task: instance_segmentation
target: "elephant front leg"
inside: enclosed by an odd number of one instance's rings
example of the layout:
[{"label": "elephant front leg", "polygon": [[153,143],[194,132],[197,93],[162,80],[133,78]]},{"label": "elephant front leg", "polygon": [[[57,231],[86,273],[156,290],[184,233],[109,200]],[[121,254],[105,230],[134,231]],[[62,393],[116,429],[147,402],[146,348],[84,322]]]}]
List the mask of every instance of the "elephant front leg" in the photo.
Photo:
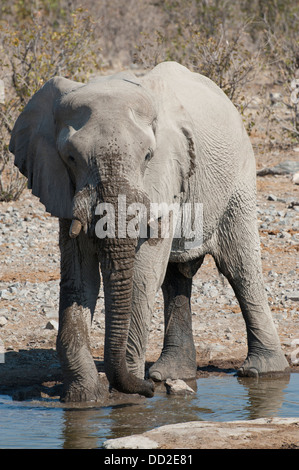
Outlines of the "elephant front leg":
[{"label": "elephant front leg", "polygon": [[176,379],[190,379],[196,377],[196,352],[193,339],[190,300],[191,294],[192,278],[187,278],[180,272],[177,264],[173,263],[169,263],[164,282],[162,287],[164,299],[165,319],[165,330],[163,350],[159,359],[149,370],[149,374],[152,379],[156,381],[166,380],[167,378]]},{"label": "elephant front leg", "polygon": [[127,345],[126,358],[128,369],[136,376],[143,379],[145,375],[145,362],[146,352],[150,329],[152,316],[156,293],[161,286],[165,275],[171,247],[171,238],[160,240],[155,243],[140,243],[135,260],[134,271],[132,306],[132,312]]},{"label": "elephant front leg", "polygon": [[101,392],[97,369],[91,354],[89,340],[89,334],[90,312],[75,302],[72,305],[60,312],[60,320],[59,331],[57,339],[57,350],[62,368],[64,383],[63,392],[61,399],[69,402],[98,401],[102,399],[103,391]]},{"label": "elephant front leg", "polygon": [[105,391],[101,389],[97,370],[90,350],[90,331],[92,317],[95,307],[100,284],[100,279],[97,258],[93,251],[91,243],[82,232],[77,239],[70,239],[68,233],[69,221],[61,221],[60,226],[61,272],[60,296],[59,329],[57,340],[57,349],[63,373],[64,389],[61,399],[65,401],[98,401],[102,399]]}]

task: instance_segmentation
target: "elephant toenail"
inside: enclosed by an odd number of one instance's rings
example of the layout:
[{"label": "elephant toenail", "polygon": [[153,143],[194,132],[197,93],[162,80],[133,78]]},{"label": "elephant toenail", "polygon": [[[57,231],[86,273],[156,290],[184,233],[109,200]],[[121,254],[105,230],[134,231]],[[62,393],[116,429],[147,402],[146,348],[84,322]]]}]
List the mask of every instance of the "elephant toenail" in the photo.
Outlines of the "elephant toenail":
[{"label": "elephant toenail", "polygon": [[238,376],[243,377],[258,377],[259,375],[259,373],[257,369],[252,367],[247,369],[247,368],[242,367],[238,369],[237,374]]},{"label": "elephant toenail", "polygon": [[255,368],[249,368],[247,372],[247,376],[250,377],[258,377],[259,375],[259,373],[257,369]]},{"label": "elephant toenail", "polygon": [[157,381],[162,381],[162,377],[161,373],[157,371],[154,371],[150,373],[150,378],[153,380],[159,382]]}]

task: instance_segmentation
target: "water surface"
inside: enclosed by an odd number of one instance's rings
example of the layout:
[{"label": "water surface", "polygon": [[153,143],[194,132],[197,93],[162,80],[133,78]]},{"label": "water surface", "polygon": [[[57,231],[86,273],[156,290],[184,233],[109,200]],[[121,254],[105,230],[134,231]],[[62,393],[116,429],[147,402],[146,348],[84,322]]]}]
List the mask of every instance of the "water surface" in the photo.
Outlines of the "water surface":
[{"label": "water surface", "polygon": [[299,417],[299,374],[272,379],[268,378],[261,379],[239,378],[231,374],[201,378],[196,381],[197,391],[195,395],[181,397],[167,395],[161,386],[153,399],[143,399],[138,403],[103,407],[77,408],[63,407],[54,400],[26,401],[14,401],[8,396],[0,395],[0,448],[44,449],[73,448],[100,448],[105,440],[143,432],[162,425],[199,420],[216,421],[224,421],[245,420],[266,417]]}]

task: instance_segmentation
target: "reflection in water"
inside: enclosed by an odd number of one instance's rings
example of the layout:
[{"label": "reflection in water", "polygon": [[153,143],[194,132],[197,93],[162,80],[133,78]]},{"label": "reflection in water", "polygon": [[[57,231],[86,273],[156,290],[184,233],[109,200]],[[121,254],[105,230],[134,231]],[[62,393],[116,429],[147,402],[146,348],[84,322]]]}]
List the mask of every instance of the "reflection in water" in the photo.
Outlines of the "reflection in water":
[{"label": "reflection in water", "polygon": [[159,386],[153,399],[141,399],[134,402],[115,406],[80,408],[67,408],[52,400],[36,402],[14,402],[8,397],[0,396],[0,448],[99,448],[108,439],[139,433],[163,425],[197,420],[226,421],[252,419],[271,416],[290,417],[299,417],[299,373],[273,378],[238,378],[230,374],[197,379],[197,393],[190,396],[176,396],[166,395],[163,385]]},{"label": "reflection in water", "polygon": [[284,392],[290,381],[290,375],[282,375],[284,376],[272,377],[252,378],[249,380],[245,378],[238,378],[238,382],[242,384],[248,395],[248,403],[244,409],[248,411],[248,419],[253,419],[271,416],[277,416],[278,413],[284,402]]},{"label": "reflection in water", "polygon": [[63,417],[63,426],[62,431],[63,441],[63,448],[68,449],[72,448],[77,449],[83,448],[86,449],[96,448],[98,444],[99,425],[103,422],[103,427],[100,428],[100,434],[104,437],[109,431],[105,414],[101,409],[96,409],[92,408],[86,409],[75,408],[75,409],[64,410]]}]

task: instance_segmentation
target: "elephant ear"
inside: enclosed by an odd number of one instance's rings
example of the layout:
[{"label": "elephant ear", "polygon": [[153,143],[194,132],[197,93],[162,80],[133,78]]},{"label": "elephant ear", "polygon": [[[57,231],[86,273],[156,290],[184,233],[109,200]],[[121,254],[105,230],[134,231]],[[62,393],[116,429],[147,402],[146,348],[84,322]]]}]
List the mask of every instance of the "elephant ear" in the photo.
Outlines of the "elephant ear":
[{"label": "elephant ear", "polygon": [[74,192],[67,169],[59,155],[56,145],[54,111],[55,105],[61,96],[83,85],[61,77],[55,77],[47,82],[30,100],[18,118],[12,132],[9,149],[15,156],[15,164],[28,179],[28,187],[40,200],[45,206],[46,210],[54,216],[62,218],[72,218],[72,201]]},{"label": "elephant ear", "polygon": [[[187,197],[189,191],[192,184],[191,180],[196,170],[196,156],[200,152],[196,145],[194,120],[188,110],[189,105],[184,104],[190,102],[189,89],[185,84],[186,80],[185,73],[192,75],[188,70],[178,64],[171,62],[166,62],[158,65],[151,71],[141,79],[141,83],[147,91],[151,93],[157,112],[157,117],[155,121],[155,133],[157,141],[157,146],[163,156],[159,159],[152,159],[152,165],[156,164],[160,166],[157,169],[161,186],[158,193],[163,193],[163,187],[168,195],[172,191],[176,197],[180,196],[182,198]],[[170,178],[170,174],[175,174],[176,178]],[[187,99],[185,99],[185,93],[187,93]]]}]

